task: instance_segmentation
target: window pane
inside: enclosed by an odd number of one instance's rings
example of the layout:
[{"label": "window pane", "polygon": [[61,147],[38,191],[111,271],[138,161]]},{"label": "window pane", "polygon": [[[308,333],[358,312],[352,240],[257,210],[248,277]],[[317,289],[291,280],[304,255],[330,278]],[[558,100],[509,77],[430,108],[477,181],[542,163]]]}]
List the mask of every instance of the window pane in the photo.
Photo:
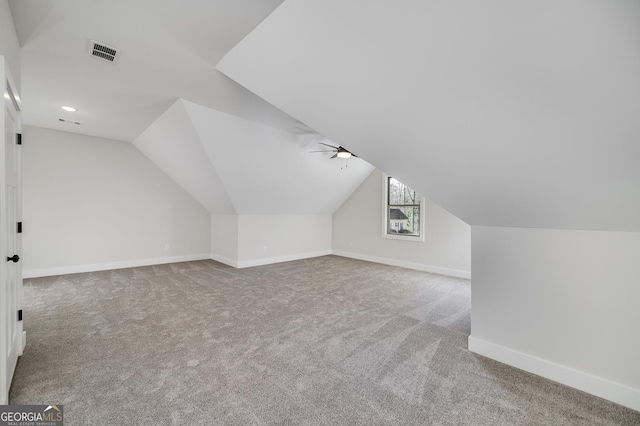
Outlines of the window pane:
[{"label": "window pane", "polygon": [[388,178],[389,186],[389,204],[401,204],[400,199],[401,201],[401,195],[402,191],[400,187],[401,183],[395,179],[391,177]]},{"label": "window pane", "polygon": [[389,204],[392,205],[415,204],[420,204],[420,196],[416,192],[394,178],[390,177],[389,180]]},{"label": "window pane", "polygon": [[412,206],[402,207],[394,206],[389,208],[388,213],[389,222],[388,223],[387,233],[411,236],[420,236],[420,210],[419,206]]}]

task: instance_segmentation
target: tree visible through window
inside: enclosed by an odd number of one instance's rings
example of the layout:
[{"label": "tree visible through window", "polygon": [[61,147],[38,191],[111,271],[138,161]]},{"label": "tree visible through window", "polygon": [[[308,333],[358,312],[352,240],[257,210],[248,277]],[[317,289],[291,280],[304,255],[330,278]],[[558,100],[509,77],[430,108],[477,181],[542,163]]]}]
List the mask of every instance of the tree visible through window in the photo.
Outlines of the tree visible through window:
[{"label": "tree visible through window", "polygon": [[386,183],[387,191],[387,215],[387,224],[386,229],[388,235],[400,235],[412,237],[420,237],[421,233],[421,195],[393,177],[387,177]]}]

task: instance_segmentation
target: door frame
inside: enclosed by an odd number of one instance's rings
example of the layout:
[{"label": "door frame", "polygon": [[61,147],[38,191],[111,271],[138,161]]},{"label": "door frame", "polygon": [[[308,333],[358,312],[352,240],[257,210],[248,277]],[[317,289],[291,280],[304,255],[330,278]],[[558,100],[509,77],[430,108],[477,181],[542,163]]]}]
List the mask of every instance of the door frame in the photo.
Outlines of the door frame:
[{"label": "door frame", "polygon": [[[7,257],[17,254],[22,258],[22,242],[21,234],[16,232],[17,222],[22,222],[21,195],[21,145],[17,144],[16,135],[21,132],[20,99],[17,90],[9,71],[4,57],[0,55],[0,81],[2,85],[3,98],[2,119],[0,123],[0,132],[3,144],[0,150],[0,199],[2,206],[0,210],[0,404],[8,404],[9,392],[18,357],[23,353],[26,341],[23,329],[23,322],[18,320],[18,311],[23,309],[22,298],[22,261],[13,264],[15,280],[14,285],[14,299],[9,302],[8,274]],[[10,137],[15,149],[14,162],[16,194],[15,207],[12,215],[8,215],[6,199],[6,188],[7,184],[6,173],[6,143],[5,138],[9,129],[5,129],[6,118],[5,114],[11,113],[13,120],[13,129],[9,130]],[[15,246],[11,253],[7,253],[9,232],[16,233]],[[13,218],[16,223],[8,223],[8,216]],[[16,320],[9,321],[13,314]],[[10,340],[11,335],[15,335],[15,340]],[[12,330],[8,329],[13,326]]]}]

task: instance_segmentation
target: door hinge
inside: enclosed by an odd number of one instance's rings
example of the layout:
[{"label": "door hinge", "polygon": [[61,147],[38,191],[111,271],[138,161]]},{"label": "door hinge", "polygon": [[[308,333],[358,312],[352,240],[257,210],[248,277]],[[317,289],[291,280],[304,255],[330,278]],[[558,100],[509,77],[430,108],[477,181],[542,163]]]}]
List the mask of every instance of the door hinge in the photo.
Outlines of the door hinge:
[{"label": "door hinge", "polygon": [[23,310],[21,309],[19,310],[18,311],[18,321],[22,321],[23,317]]},{"label": "door hinge", "polygon": [[22,233],[22,222],[17,222],[17,233]]},{"label": "door hinge", "polygon": [[22,145],[22,134],[18,133],[17,135],[16,133],[16,144],[18,145]]}]

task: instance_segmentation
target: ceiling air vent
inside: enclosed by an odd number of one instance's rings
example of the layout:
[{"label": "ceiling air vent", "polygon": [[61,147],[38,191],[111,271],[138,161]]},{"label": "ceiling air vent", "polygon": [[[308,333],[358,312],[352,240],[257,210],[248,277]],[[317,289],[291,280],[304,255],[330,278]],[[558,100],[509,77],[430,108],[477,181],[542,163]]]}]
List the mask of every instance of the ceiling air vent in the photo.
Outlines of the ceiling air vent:
[{"label": "ceiling air vent", "polygon": [[109,46],[103,43],[98,42],[90,39],[89,48],[89,54],[93,56],[104,60],[113,63],[117,62],[120,53],[119,49]]},{"label": "ceiling air vent", "polygon": [[81,125],[81,123],[77,121],[62,119],[64,118],[59,118],[59,121],[62,122],[70,124]]}]

